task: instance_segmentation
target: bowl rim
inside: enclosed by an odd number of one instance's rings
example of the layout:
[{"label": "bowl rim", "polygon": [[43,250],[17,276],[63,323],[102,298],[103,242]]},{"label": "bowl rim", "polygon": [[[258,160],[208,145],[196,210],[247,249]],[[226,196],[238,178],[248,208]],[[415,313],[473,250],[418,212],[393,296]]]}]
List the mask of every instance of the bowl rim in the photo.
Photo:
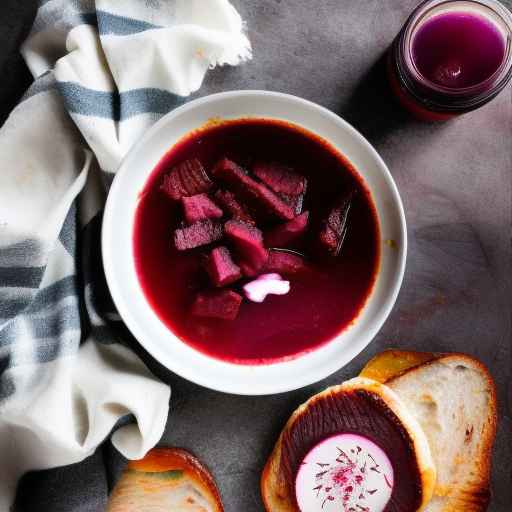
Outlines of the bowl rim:
[{"label": "bowl rim", "polygon": [[[387,319],[394,306],[403,282],[406,264],[408,244],[406,219],[402,201],[396,184],[385,162],[376,150],[362,134],[337,114],[318,104],[294,95],[266,90],[234,90],[204,96],[190,101],[174,109],[159,119],[131,148],[123,159],[111,185],[105,205],[102,225],[101,244],[102,258],[107,284],[114,303],[123,321],[137,341],[154,359],[174,373],[187,380],[216,391],[232,394],[249,396],[270,395],[291,391],[312,384],[329,376],[349,363],[371,343]],[[311,377],[297,376],[296,382],[284,385],[278,382],[273,386],[266,386],[262,389],[245,388],[235,385],[222,385],[209,378],[182,366],[172,364],[154,344],[149,344],[144,341],[144,334],[132,316],[115,279],[115,264],[111,253],[113,244],[110,244],[114,230],[113,215],[115,202],[123,175],[129,171],[131,162],[135,157],[162,128],[171,119],[193,109],[202,107],[213,101],[256,96],[283,100],[315,110],[322,116],[343,127],[364,149],[375,161],[388,187],[398,214],[402,242],[399,248],[399,265],[393,279],[393,285],[365,337],[365,342],[344,347],[343,356],[338,357],[335,364],[325,365],[328,369]],[[254,365],[230,363],[202,354],[191,346],[192,351],[216,364],[247,368],[250,371],[259,368],[275,367],[284,364],[290,364],[307,357],[320,349],[301,355],[294,359]],[[247,114],[247,118],[272,118],[269,116],[262,116]],[[166,327],[174,337],[184,344],[171,330]],[[137,279],[140,291],[146,301],[145,295]],[[330,345],[341,333],[325,344]],[[300,126],[299,122],[283,120]],[[371,299],[375,285],[366,302]],[[146,181],[155,168],[146,175]],[[319,135],[335,146],[328,138]],[[354,323],[359,322],[357,316]]]}]

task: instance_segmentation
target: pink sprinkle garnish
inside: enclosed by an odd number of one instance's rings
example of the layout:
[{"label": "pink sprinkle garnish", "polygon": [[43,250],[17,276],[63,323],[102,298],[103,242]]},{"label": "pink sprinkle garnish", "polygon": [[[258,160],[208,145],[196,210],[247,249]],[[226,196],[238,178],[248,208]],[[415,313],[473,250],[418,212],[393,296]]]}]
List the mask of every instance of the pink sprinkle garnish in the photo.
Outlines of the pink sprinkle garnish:
[{"label": "pink sprinkle garnish", "polygon": [[387,454],[369,439],[356,434],[338,434],[322,441],[311,450],[304,459],[310,465],[302,465],[298,472],[295,487],[297,501],[301,512],[383,512],[390,500],[393,488],[393,469]]}]

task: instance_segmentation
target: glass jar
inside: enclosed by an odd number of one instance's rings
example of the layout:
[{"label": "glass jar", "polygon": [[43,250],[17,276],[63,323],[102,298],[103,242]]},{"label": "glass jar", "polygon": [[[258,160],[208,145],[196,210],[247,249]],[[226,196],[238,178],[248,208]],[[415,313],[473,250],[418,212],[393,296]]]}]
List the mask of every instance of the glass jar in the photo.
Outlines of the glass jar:
[{"label": "glass jar", "polygon": [[[493,99],[508,83],[512,75],[512,13],[496,0],[426,0],[415,9],[394,41],[388,56],[388,75],[391,87],[401,104],[417,117],[427,120],[445,120],[478,108]],[[485,77],[477,74],[488,71],[485,66],[489,67],[498,56],[502,57]]]}]

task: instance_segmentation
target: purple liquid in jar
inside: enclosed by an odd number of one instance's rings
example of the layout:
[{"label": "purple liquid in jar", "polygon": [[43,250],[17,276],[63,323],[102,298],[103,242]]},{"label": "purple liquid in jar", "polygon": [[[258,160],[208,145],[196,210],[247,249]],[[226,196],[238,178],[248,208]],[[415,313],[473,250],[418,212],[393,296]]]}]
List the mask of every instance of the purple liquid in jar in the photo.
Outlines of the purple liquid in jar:
[{"label": "purple liquid in jar", "polygon": [[402,106],[417,118],[432,121],[446,120],[479,108],[495,98],[512,79],[512,13],[498,0],[423,0],[411,14],[395,40],[388,55],[387,72],[391,89]]},{"label": "purple liquid in jar", "polygon": [[480,84],[492,76],[498,69],[504,60],[506,51],[506,42],[503,35],[495,24],[484,16],[470,12],[453,11],[436,15],[424,22],[418,29],[412,40],[412,58],[417,69],[423,77],[440,86],[456,89],[471,87]]}]

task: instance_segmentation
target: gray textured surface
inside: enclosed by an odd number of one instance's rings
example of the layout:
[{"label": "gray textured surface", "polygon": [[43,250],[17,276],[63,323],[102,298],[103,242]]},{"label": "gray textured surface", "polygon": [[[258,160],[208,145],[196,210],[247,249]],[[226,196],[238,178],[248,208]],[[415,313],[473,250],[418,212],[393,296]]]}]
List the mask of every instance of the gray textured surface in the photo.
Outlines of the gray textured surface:
[{"label": "gray textured surface", "polygon": [[32,79],[18,51],[19,46],[29,32],[37,4],[37,0],[1,0],[0,5],[0,70],[1,74],[0,85],[0,126],[2,125],[6,117],[30,83]]},{"label": "gray textured surface", "polygon": [[[172,412],[163,442],[191,448],[211,467],[219,483],[228,512],[261,512],[258,483],[260,471],[283,424],[294,408],[313,393],[356,374],[371,356],[387,347],[442,351],[465,351],[482,359],[491,369],[499,387],[500,423],[494,462],[492,512],[510,512],[512,505],[512,389],[510,384],[512,331],[512,258],[511,247],[512,203],[512,113],[511,88],[503,92],[493,103],[476,112],[446,124],[430,125],[411,121],[392,102],[384,86],[378,61],[417,0],[233,0],[248,22],[254,49],[254,61],[240,68],[217,70],[209,74],[200,94],[240,88],[272,89],[296,94],[326,106],[349,120],[374,144],[390,168],[404,200],[409,230],[409,255],[405,280],[397,305],[376,340],[352,364],[322,382],[299,391],[271,397],[251,398],[228,396],[203,389],[171,375],[173,389]],[[34,1],[3,0],[0,9],[0,70],[0,121],[27,84],[26,73],[13,53],[29,21]]]}]

